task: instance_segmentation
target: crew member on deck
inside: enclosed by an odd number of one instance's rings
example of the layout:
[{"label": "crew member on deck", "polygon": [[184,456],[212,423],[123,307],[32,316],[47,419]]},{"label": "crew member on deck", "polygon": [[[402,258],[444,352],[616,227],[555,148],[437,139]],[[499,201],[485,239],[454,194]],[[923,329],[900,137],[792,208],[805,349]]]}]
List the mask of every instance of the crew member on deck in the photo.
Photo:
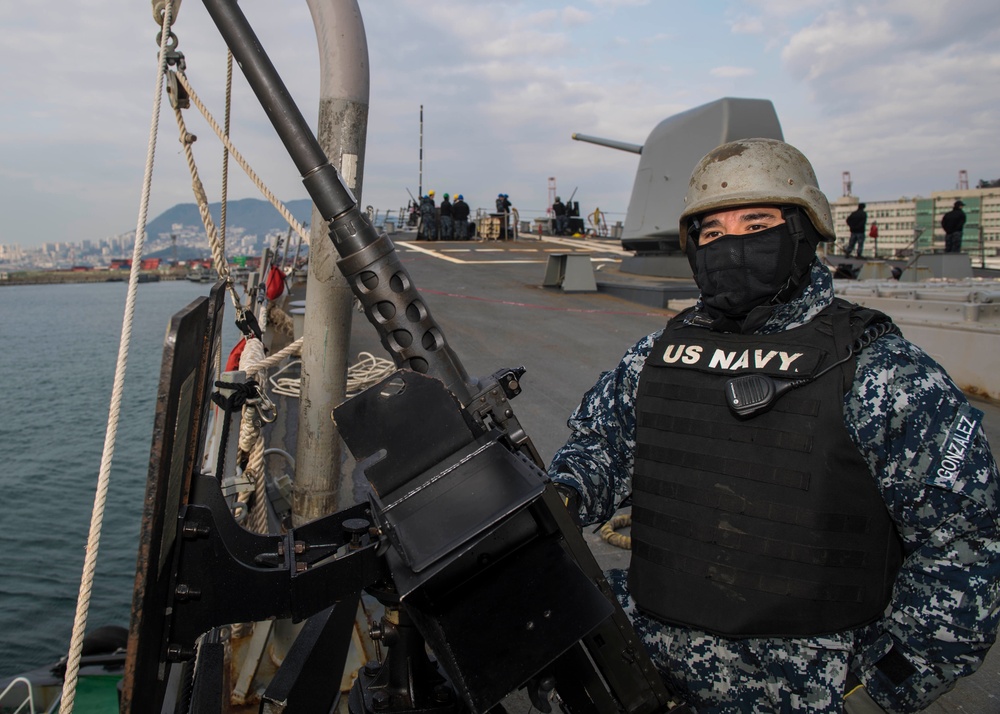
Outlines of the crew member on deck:
[{"label": "crew member on deck", "polygon": [[555,218],[555,226],[554,235],[561,236],[567,235],[568,229],[568,222],[567,209],[559,196],[556,196],[552,207],[552,211]]},{"label": "crew member on deck", "polygon": [[434,198],[435,190],[429,190],[427,194],[422,198],[420,206],[421,224],[418,239],[431,241],[437,239],[437,223],[436,210]]},{"label": "crew member on deck", "polygon": [[455,236],[456,240],[469,240],[469,230],[468,220],[470,213],[470,209],[462,194],[459,194],[453,204],[452,213],[455,230]]},{"label": "crew member on deck", "polygon": [[497,213],[501,215],[501,219],[500,238],[504,240],[515,237],[514,227],[512,225],[512,214],[511,216],[512,206],[508,194],[499,193],[496,202],[496,207]]},{"label": "crew member on deck", "polygon": [[448,193],[444,193],[442,197],[442,201],[439,208],[439,214],[440,236],[441,240],[451,240],[453,237],[453,222],[452,218],[453,208],[453,204],[449,201],[450,197]]},{"label": "crew member on deck", "polygon": [[962,208],[965,204],[959,200],[954,202],[953,209],[942,216],[941,224],[945,234],[945,253],[960,253],[961,249],[964,227],[966,220],[966,215]]}]

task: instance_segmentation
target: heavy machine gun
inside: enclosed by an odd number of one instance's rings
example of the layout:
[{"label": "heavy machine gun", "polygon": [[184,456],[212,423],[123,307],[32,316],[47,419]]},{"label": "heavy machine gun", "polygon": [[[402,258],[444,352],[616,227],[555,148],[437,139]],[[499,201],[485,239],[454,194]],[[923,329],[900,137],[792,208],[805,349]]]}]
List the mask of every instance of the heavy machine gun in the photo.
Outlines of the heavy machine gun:
[{"label": "heavy machine gun", "polygon": [[343,437],[371,483],[371,500],[278,535],[249,533],[237,524],[214,476],[198,473],[204,447],[199,438],[212,393],[211,366],[217,347],[223,292],[219,287],[174,317],[166,343],[144,513],[122,704],[124,712],[222,712],[226,689],[224,629],[231,624],[289,617],[305,624],[263,696],[260,711],[328,712],[336,699],[358,601],[364,590],[385,605],[385,615],[371,634],[389,653],[360,670],[348,701],[352,714],[412,712],[487,712],[519,686],[557,690],[565,708],[576,714],[654,713],[668,709],[669,695],[552,484],[508,401],[520,392],[521,369],[505,369],[483,379],[469,379],[385,235],[378,234],[320,148],[234,0],[204,0],[209,11],[295,163],[341,257],[338,264],[399,371],[338,407],[334,413]]}]

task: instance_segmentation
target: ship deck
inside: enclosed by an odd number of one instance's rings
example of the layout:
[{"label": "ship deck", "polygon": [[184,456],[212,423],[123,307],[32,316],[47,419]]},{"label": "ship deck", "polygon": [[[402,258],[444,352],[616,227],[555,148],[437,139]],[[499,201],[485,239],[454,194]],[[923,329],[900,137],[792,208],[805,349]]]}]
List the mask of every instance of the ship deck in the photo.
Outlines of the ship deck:
[{"label": "ship deck", "polygon": [[[560,238],[531,236],[512,241],[416,242],[412,233],[393,234],[398,253],[452,347],[471,375],[488,375],[504,367],[524,366],[523,392],[512,402],[518,417],[544,460],[548,461],[567,438],[566,418],[602,372],[615,366],[626,349],[643,336],[661,327],[670,316],[690,303],[683,287],[691,282],[621,274],[616,268],[625,254],[616,240]],[[1000,648],[994,647],[982,668],[925,711],[937,714],[961,712],[1000,712]],[[599,289],[595,292],[567,292],[557,287],[543,287],[549,257],[556,254],[583,254],[591,256]],[[358,313],[352,330],[351,357],[364,349],[378,355],[384,353],[370,324]],[[629,552],[607,544],[586,528],[588,541],[603,567],[627,567]],[[975,398],[974,405],[986,413],[985,428],[991,444],[1000,444],[1000,404]],[[670,299],[644,299],[656,291]]]}]

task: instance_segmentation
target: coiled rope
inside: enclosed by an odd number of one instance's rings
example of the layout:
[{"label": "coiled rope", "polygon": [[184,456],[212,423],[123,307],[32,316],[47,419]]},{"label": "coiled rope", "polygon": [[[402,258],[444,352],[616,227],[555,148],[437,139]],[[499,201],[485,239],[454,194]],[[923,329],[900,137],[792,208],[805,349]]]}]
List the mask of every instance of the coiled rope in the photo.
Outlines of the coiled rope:
[{"label": "coiled rope", "polygon": [[604,524],[599,530],[599,534],[602,539],[612,545],[625,549],[631,550],[631,536],[616,532],[620,529],[630,527],[632,521],[630,513],[615,515],[611,520]]},{"label": "coiled rope", "polygon": [[110,472],[118,427],[132,328],[148,210],[164,79],[167,68],[167,48],[171,37],[172,3],[164,3],[151,123],[149,133],[142,191],[136,226],[136,236],[115,374],[101,463],[76,609],[60,704],[60,714],[69,714],[73,711],[83,642],[90,602],[104,512],[110,479]]},{"label": "coiled rope", "polygon": [[281,376],[286,371],[294,367],[301,368],[302,360],[292,360],[283,366],[274,374],[269,376],[269,381],[272,387],[272,393],[292,398],[299,398],[301,390],[301,373],[293,377],[285,377]]},{"label": "coiled rope", "polygon": [[[359,352],[358,357],[358,362],[348,367],[345,396],[349,398],[358,394],[389,375],[397,369],[391,360],[375,356],[368,352]],[[288,363],[269,377],[272,393],[294,398],[300,398],[301,379],[299,375],[286,377],[280,376],[287,370],[301,365],[301,360],[295,360]]]},{"label": "coiled rope", "polygon": [[377,357],[367,352],[361,352],[358,356],[358,362],[348,368],[346,387],[346,396],[350,397],[358,394],[396,370],[395,364],[390,360],[383,358]]}]

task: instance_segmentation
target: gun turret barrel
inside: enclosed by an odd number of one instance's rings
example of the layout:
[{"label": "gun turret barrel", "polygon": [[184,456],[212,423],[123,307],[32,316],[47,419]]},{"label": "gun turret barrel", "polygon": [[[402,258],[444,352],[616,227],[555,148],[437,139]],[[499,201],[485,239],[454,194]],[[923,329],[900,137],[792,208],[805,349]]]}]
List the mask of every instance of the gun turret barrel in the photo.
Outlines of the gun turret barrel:
[{"label": "gun turret barrel", "polygon": [[473,386],[462,364],[451,349],[396,253],[392,240],[378,232],[358,206],[358,202],[326,155],[301,114],[242,11],[235,0],[204,0],[204,4],[302,177],[304,186],[329,227],[329,235],[341,258],[338,265],[397,366],[436,377],[464,404],[472,397]]},{"label": "gun turret barrel", "polygon": [[575,133],[570,136],[574,140],[586,142],[641,155],[643,146],[615,140]]}]

